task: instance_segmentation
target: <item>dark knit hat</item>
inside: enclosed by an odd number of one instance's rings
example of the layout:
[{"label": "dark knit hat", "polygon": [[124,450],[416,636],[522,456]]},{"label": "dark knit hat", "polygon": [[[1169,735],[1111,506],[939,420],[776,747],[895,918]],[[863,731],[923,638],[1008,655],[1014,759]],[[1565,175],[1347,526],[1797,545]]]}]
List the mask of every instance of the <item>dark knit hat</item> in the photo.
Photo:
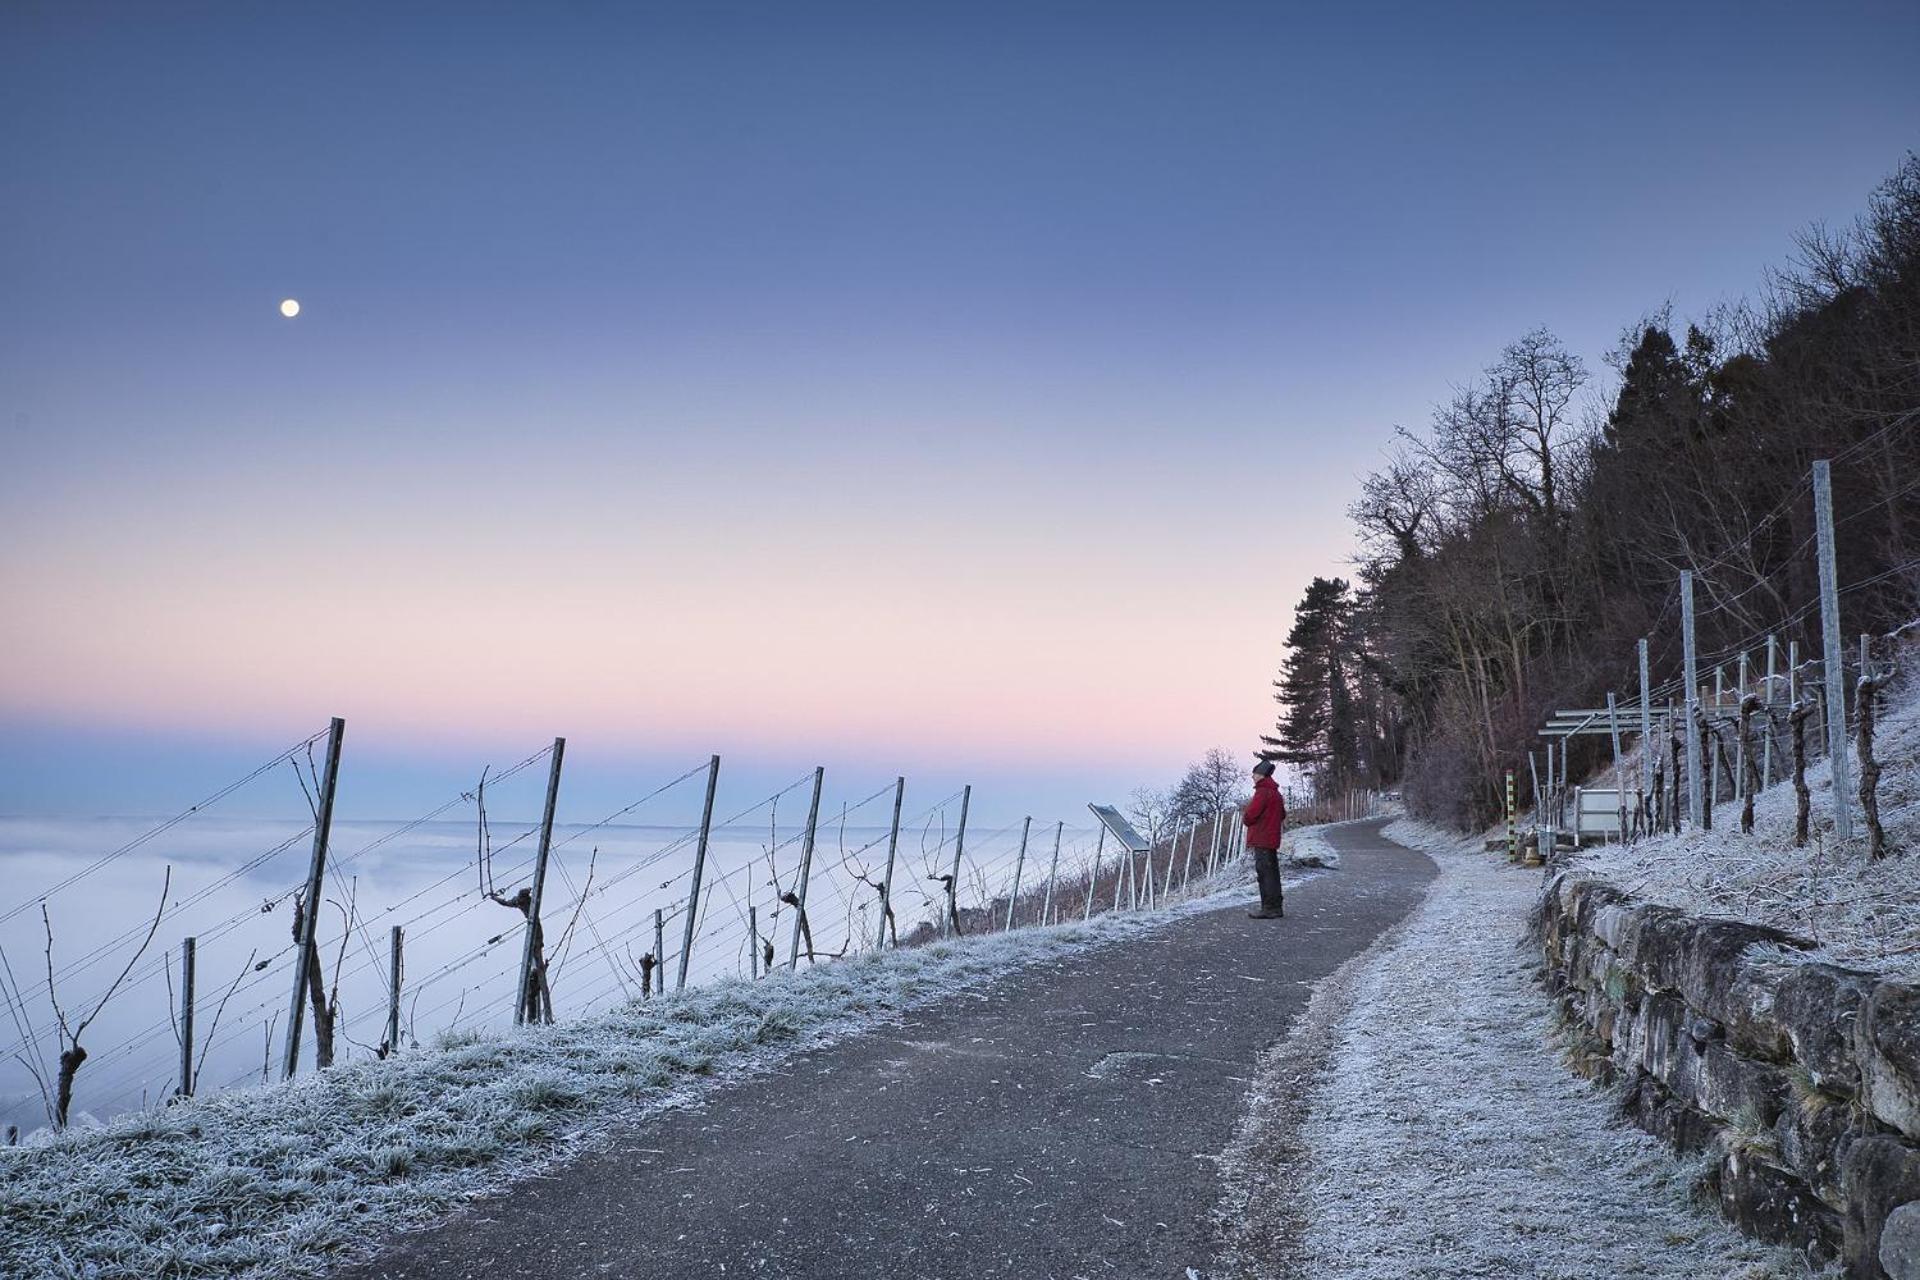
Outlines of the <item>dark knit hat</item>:
[{"label": "dark knit hat", "polygon": [[1262,760],[1253,767],[1252,772],[1255,776],[1272,776],[1275,772],[1275,764],[1269,760]]}]

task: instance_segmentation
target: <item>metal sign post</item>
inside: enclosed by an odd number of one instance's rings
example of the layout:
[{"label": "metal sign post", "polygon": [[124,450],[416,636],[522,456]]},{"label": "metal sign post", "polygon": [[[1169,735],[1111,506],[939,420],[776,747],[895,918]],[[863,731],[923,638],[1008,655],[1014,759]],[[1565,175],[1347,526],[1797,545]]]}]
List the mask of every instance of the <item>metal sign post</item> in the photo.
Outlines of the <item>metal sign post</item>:
[{"label": "metal sign post", "polygon": [[[1151,848],[1148,843],[1115,807],[1089,803],[1089,808],[1100,824],[1103,840],[1105,835],[1112,834],[1119,844],[1130,868],[1139,855]],[[1122,885],[1117,878],[1115,910],[1118,906],[1118,898]]]},{"label": "metal sign post", "polygon": [[1844,685],[1844,650],[1839,609],[1830,460],[1820,460],[1813,463],[1813,488],[1815,504],[1825,696],[1825,711],[1836,837],[1843,841],[1853,838],[1853,822],[1848,796],[1852,784],[1846,721],[1847,702]]}]

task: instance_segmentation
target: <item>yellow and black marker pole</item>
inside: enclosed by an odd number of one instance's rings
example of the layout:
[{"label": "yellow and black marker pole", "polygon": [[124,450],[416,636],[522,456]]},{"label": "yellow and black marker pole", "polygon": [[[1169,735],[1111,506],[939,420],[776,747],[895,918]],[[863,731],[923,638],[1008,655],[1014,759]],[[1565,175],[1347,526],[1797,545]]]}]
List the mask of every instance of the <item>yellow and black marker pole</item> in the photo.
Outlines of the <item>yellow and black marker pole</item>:
[{"label": "yellow and black marker pole", "polygon": [[1506,788],[1506,809],[1508,854],[1510,861],[1519,861],[1517,829],[1515,775],[1513,769],[1508,769],[1505,774]]}]

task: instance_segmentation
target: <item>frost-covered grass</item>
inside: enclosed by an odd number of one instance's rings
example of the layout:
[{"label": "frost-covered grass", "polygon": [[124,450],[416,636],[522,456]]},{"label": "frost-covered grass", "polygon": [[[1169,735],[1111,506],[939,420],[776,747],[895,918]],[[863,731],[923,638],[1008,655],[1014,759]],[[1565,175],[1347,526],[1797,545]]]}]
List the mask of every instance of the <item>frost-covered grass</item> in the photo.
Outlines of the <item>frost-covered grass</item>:
[{"label": "frost-covered grass", "polygon": [[[1884,697],[1874,753],[1882,765],[1879,800],[1890,856],[1881,862],[1870,862],[1856,794],[1852,798],[1856,838],[1844,844],[1834,839],[1832,778],[1826,760],[1808,768],[1813,838],[1804,850],[1793,847],[1796,798],[1789,778],[1756,795],[1754,834],[1739,831],[1739,806],[1727,799],[1714,808],[1714,831],[1660,836],[1634,844],[1597,847],[1575,857],[1576,873],[1602,878],[1639,897],[1699,914],[1737,918],[1771,925],[1815,942],[1821,956],[1837,963],[1920,980],[1920,681],[1908,680]],[[1784,764],[1776,750],[1775,775],[1790,772],[1790,759]]]},{"label": "frost-covered grass", "polygon": [[284,1085],[221,1094],[0,1150],[0,1276],[117,1278],[312,1275],[394,1230],[436,1219],[460,1202],[536,1170],[603,1136],[612,1124],[694,1101],[714,1086],[1031,964],[1138,935],[1173,919],[1245,897],[1237,886],[1162,911],[1100,916],[1089,923],[1027,929],[854,958],[755,982],[731,981],[552,1027],[454,1034],[430,1049],[389,1060],[348,1065]]},{"label": "frost-covered grass", "polygon": [[1283,862],[1288,867],[1304,867],[1337,868],[1340,864],[1339,853],[1326,838],[1326,833],[1332,826],[1344,824],[1319,824],[1285,831],[1283,838]]},{"label": "frost-covered grass", "polygon": [[1722,1278],[1806,1276],[1797,1256],[1752,1242],[1689,1203],[1692,1173],[1652,1137],[1621,1125],[1607,1096],[1566,1071],[1554,1056],[1552,1011],[1519,944],[1541,877],[1430,828],[1400,820],[1386,834],[1432,853],[1442,872],[1426,902],[1355,980],[1353,1003],[1338,1026],[1330,1065],[1311,1091],[1300,1140],[1313,1159],[1303,1185],[1307,1274],[1350,1280],[1462,1277],[1590,1280],[1594,1277]]}]

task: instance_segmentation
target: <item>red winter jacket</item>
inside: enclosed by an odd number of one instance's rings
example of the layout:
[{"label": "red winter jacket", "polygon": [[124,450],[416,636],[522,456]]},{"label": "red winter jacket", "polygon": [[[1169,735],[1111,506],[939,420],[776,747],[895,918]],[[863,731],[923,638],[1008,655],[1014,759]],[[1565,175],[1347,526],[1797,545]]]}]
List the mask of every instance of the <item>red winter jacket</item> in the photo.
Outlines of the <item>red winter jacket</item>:
[{"label": "red winter jacket", "polygon": [[1271,776],[1258,776],[1255,780],[1253,797],[1243,812],[1243,822],[1247,830],[1248,847],[1262,849],[1276,849],[1280,846],[1286,814],[1285,804],[1278,786]]}]

